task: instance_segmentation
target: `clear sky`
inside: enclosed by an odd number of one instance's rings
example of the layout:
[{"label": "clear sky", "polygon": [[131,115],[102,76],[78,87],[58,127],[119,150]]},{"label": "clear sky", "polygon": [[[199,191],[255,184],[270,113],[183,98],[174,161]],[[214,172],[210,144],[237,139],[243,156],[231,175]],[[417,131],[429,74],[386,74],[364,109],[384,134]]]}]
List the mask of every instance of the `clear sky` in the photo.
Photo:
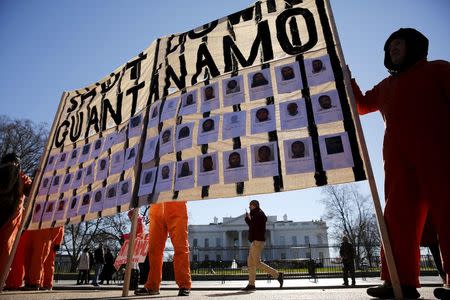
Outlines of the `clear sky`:
[{"label": "clear sky", "polygon": [[[186,31],[213,20],[242,9],[254,2],[249,0],[145,1],[53,0],[29,1],[1,0],[0,5],[0,90],[2,94],[0,101],[0,114],[15,118],[27,118],[37,122],[52,123],[62,92],[86,86],[102,78],[150,45],[156,38],[174,33]],[[387,76],[383,63],[383,45],[389,34],[401,27],[415,27],[430,39],[429,59],[449,59],[450,53],[450,0],[423,1],[415,0],[386,0],[372,1],[350,0],[332,0],[331,4],[346,61],[364,92]],[[317,201],[322,197],[319,187],[305,190],[258,196],[266,213],[280,218],[287,212],[289,219],[300,221],[320,218],[324,209]],[[235,198],[207,201],[198,201],[189,203],[190,223],[201,224],[212,222],[213,217],[236,216],[244,212],[250,198]],[[383,164],[381,153],[384,125],[378,112],[362,117],[363,128],[381,198],[383,198]],[[363,194],[369,194],[368,184],[364,182],[360,184]]]}]

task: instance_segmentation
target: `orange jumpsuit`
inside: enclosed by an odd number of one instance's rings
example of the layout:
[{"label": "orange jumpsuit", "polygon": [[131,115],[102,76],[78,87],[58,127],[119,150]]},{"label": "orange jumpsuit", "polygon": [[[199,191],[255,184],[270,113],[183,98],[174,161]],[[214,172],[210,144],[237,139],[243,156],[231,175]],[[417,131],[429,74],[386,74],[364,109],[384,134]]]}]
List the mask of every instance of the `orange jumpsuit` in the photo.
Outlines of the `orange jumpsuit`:
[{"label": "orange jumpsuit", "polygon": [[[23,213],[23,203],[26,195],[22,195],[19,201],[18,207],[15,212],[10,219],[10,221],[6,222],[0,229],[0,266],[2,267],[7,265],[9,257],[11,253],[14,242],[16,238],[22,221]],[[23,191],[28,191],[31,186],[31,179],[22,172],[20,174],[23,186]]]},{"label": "orange jumpsuit", "polygon": [[64,227],[60,227],[50,228],[49,231],[49,236],[51,243],[51,245],[49,249],[49,253],[47,253],[45,261],[44,262],[44,267],[42,276],[41,281],[41,285],[46,289],[50,289],[53,287],[53,283],[55,260],[56,253],[55,246],[60,246],[64,235]]},{"label": "orange jumpsuit", "polygon": [[43,286],[42,277],[44,270],[44,262],[48,255],[52,246],[51,233],[52,228],[48,228],[46,229],[34,230],[30,230],[28,241],[26,244],[25,251],[26,255],[24,265],[25,263],[25,286],[36,286],[40,287]]},{"label": "orange jumpsuit", "polygon": [[22,286],[24,278],[25,272],[24,266],[24,262],[26,254],[25,250],[28,242],[30,230],[26,230],[22,233],[11,267],[11,269],[8,275],[5,286],[6,289],[17,290]]},{"label": "orange jumpsuit", "polygon": [[188,230],[188,219],[186,202],[166,202],[168,203],[152,204],[150,207],[149,254],[150,269],[145,287],[147,290],[159,291],[162,277],[163,254],[168,234],[174,247],[174,264],[175,280],[179,288],[191,289],[191,281],[189,255]]},{"label": "orange jumpsuit", "polygon": [[[384,214],[400,282],[403,285],[419,287],[420,255],[420,242],[426,218],[428,214],[438,235],[443,263],[443,268],[447,275],[447,284],[449,283],[450,263],[450,240],[448,216],[450,209],[450,65],[447,61],[432,61],[420,60],[407,70],[397,75],[388,77],[363,95],[354,81],[352,82],[359,114],[365,114],[379,110],[385,122],[385,132],[383,148],[385,175],[385,197],[386,205]],[[381,278],[386,281],[390,279],[383,252],[382,253],[382,271]]]}]

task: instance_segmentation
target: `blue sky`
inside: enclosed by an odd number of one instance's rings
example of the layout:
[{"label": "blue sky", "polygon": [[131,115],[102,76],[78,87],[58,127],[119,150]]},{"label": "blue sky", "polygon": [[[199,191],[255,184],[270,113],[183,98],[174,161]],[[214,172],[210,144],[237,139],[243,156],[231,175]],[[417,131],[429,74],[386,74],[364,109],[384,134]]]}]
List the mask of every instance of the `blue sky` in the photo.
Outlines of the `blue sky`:
[{"label": "blue sky", "polygon": [[[100,79],[146,48],[158,37],[192,29],[207,22],[244,8],[254,2],[247,0],[222,1],[211,0],[183,1],[179,0],[165,1],[74,1],[60,0],[24,1],[2,0],[0,4],[0,60],[2,69],[0,73],[0,114],[15,118],[27,118],[37,122],[52,123],[62,92],[86,86]],[[429,60],[450,58],[450,21],[448,17],[450,2],[446,0],[424,1],[387,1],[333,0],[331,3],[345,58],[362,90],[367,90],[388,75],[383,65],[383,46],[386,39],[391,33],[401,27],[415,27],[430,39]],[[319,219],[323,213],[323,207],[317,202],[322,196],[318,188],[255,197],[261,200],[263,209],[269,214],[281,217],[287,212],[289,219],[300,220]],[[197,224],[212,222],[213,217],[236,216],[244,212],[250,198],[235,198],[226,200],[198,201],[189,204],[190,222]],[[383,164],[381,153],[384,126],[379,113],[362,117],[363,128],[381,198],[383,198]],[[369,194],[368,184],[364,182],[360,184],[362,193]]]}]

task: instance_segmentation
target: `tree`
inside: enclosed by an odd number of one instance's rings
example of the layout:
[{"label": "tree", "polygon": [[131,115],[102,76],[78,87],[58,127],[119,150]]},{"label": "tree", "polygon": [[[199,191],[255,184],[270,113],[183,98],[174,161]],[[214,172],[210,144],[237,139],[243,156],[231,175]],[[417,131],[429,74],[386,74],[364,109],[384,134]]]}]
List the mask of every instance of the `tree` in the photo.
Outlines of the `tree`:
[{"label": "tree", "polygon": [[93,250],[101,243],[115,254],[120,250],[120,246],[121,236],[126,232],[128,232],[129,222],[125,213],[115,215],[101,218],[76,224],[70,224],[65,226],[65,232],[64,239],[62,244],[64,253],[69,256],[71,263],[71,272],[75,272],[80,255],[83,249],[87,247]]},{"label": "tree", "polygon": [[48,135],[47,124],[43,123],[37,124],[27,119],[16,119],[12,120],[6,116],[0,116],[0,157],[11,152],[15,152],[21,160],[21,167],[24,172],[29,175],[33,175],[38,166],[40,158],[43,152]]},{"label": "tree", "polygon": [[340,242],[343,235],[347,236],[350,242],[354,245],[356,252],[356,264],[358,266],[362,258],[366,256],[371,264],[371,259],[379,249],[380,241],[376,220],[373,207],[369,197],[361,195],[356,185],[353,184],[334,186],[327,186],[323,188],[323,193],[326,197],[320,200],[325,206],[325,213],[324,218],[331,222],[331,230],[330,237]]}]

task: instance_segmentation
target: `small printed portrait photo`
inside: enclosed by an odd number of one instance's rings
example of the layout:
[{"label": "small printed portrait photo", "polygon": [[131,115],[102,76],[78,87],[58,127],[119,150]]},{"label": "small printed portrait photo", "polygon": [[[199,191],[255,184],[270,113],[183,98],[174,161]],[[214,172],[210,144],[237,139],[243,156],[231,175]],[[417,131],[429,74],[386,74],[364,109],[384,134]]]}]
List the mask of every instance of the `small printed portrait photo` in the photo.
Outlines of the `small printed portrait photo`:
[{"label": "small printed portrait photo", "polygon": [[273,93],[271,79],[270,69],[265,69],[254,72],[248,73],[248,80],[250,88],[250,99],[251,101],[265,98],[273,96]]},{"label": "small printed portrait photo", "polygon": [[137,154],[138,148],[138,144],[136,144],[126,149],[125,154],[125,162],[123,168],[123,170],[127,170],[131,168],[135,165]]},{"label": "small printed portrait photo", "polygon": [[102,201],[103,197],[103,191],[101,190],[97,190],[94,194],[94,203],[98,203]]},{"label": "small printed portrait photo", "polygon": [[301,90],[303,87],[302,80],[300,74],[300,70],[299,66],[297,62],[293,63],[275,67],[275,70],[277,81],[278,94],[289,93]]},{"label": "small printed portrait photo", "polygon": [[69,160],[67,166],[68,167],[70,167],[74,165],[78,162],[78,158],[81,151],[82,150],[78,148],[74,148],[70,153]]},{"label": "small printed portrait photo", "polygon": [[197,144],[201,145],[202,144],[206,144],[210,143],[215,142],[218,140],[218,132],[220,116],[216,115],[217,116],[212,116],[208,118],[202,119],[199,122],[198,132],[197,137]]},{"label": "small printed portrait photo", "polygon": [[144,169],[141,171],[141,175],[140,184],[138,195],[139,196],[147,195],[152,193],[156,177],[156,173],[157,167],[152,167],[154,168]]},{"label": "small printed portrait photo", "polygon": [[343,116],[338,95],[337,90],[332,90],[325,93],[318,94],[311,97],[313,108],[315,121],[317,124],[321,124],[343,120]]},{"label": "small printed portrait photo", "polygon": [[174,165],[173,161],[169,163],[160,165],[158,171],[158,177],[155,189],[156,192],[168,191],[172,189],[172,182]]},{"label": "small printed portrait photo", "polygon": [[215,124],[214,119],[210,118],[207,119],[203,121],[201,127],[202,125],[202,132],[209,132],[214,130],[215,128]]},{"label": "small printed portrait photo", "polygon": [[49,192],[51,194],[59,193],[58,192],[60,187],[62,176],[63,175],[55,175],[52,180],[51,186]]},{"label": "small printed portrait photo", "polygon": [[91,144],[87,144],[82,147],[81,148],[81,154],[79,160],[78,158],[78,163],[80,164],[85,162],[85,161],[89,159],[89,155],[91,151]]},{"label": "small printed portrait photo", "polygon": [[201,165],[200,172],[209,172],[215,170],[216,166],[212,155],[207,155],[201,158]]},{"label": "small printed portrait photo", "polygon": [[74,177],[72,173],[68,173],[64,176],[62,185],[59,192],[62,193],[63,193],[69,190],[71,183],[71,182],[73,178]]},{"label": "small printed portrait photo", "polygon": [[131,179],[127,179],[127,180],[119,182],[118,187],[119,185],[119,196],[117,201],[117,205],[122,205],[130,202],[131,196],[131,189],[132,181]]},{"label": "small printed portrait photo", "polygon": [[158,100],[151,105],[149,114],[148,123],[148,128],[151,128],[157,126],[159,123],[160,108],[161,100]]},{"label": "small printed portrait photo", "polygon": [[106,187],[105,198],[105,199],[103,202],[103,209],[107,208],[111,208],[116,206],[117,204],[117,186],[118,186],[117,182]]},{"label": "small printed portrait photo", "polygon": [[44,202],[40,202],[42,203],[36,203],[34,207],[33,213],[32,222],[36,223],[40,221],[41,219],[42,212],[43,210]]},{"label": "small printed portrait photo", "polygon": [[64,200],[60,200],[62,201],[59,201],[57,211],[61,211],[64,210],[65,205],[65,201]]},{"label": "small printed portrait photo", "polygon": [[56,162],[54,169],[61,169],[65,168],[68,158],[69,152],[62,152],[64,153],[60,153],[57,157]]},{"label": "small printed portrait photo", "polygon": [[192,175],[192,171],[188,161],[186,161],[182,163],[180,169],[179,167],[178,178],[180,178],[190,176]]},{"label": "small printed portrait photo", "polygon": [[327,170],[340,168],[353,167],[354,165],[349,141],[347,133],[343,131],[343,133],[327,135],[325,136],[319,136],[319,143],[323,165],[324,170]]},{"label": "small printed portrait photo", "polygon": [[219,181],[218,163],[217,156],[217,152],[212,152],[214,153],[209,153],[198,157],[197,162],[198,162],[197,171],[198,169],[197,186],[206,186],[218,183]]},{"label": "small printed portrait photo", "polygon": [[263,72],[257,72],[253,74],[251,78],[252,78],[251,83],[251,88],[259,87],[261,86],[268,85],[269,83],[269,82],[266,78]]},{"label": "small printed portrait photo", "polygon": [[241,153],[237,151],[233,151],[228,155],[227,168],[228,169],[240,168],[244,167],[243,163],[241,161]]},{"label": "small printed portrait photo", "polygon": [[299,99],[301,100],[296,100],[285,102],[280,103],[279,107],[280,113],[280,121],[282,130],[295,129],[305,127],[308,125],[308,120],[307,120],[305,103],[303,99]]},{"label": "small printed portrait photo", "polygon": [[87,194],[84,194],[82,198],[82,202],[81,204],[82,206],[89,205],[90,203],[90,193],[85,193]]},{"label": "small printed portrait photo", "polygon": [[264,146],[257,147],[256,158],[256,162],[254,163],[262,163],[269,162],[274,160],[273,147],[272,145],[262,145]]},{"label": "small printed portrait photo", "polygon": [[227,95],[236,93],[241,92],[241,88],[240,83],[235,79],[233,78],[226,82],[225,90],[225,94]]},{"label": "small printed portrait photo", "polygon": [[197,90],[193,90],[189,92],[181,95],[181,101],[182,103],[178,114],[181,115],[186,115],[193,114],[197,113]]},{"label": "small printed portrait photo", "polygon": [[64,217],[66,206],[68,202],[67,198],[63,198],[63,199],[58,200],[55,207],[55,212],[53,218],[53,220],[62,220]]},{"label": "small printed portrait photo", "polygon": [[167,128],[163,128],[160,135],[160,141],[159,145],[160,145],[159,151],[159,155],[161,156],[168,153],[172,153],[174,151],[173,136],[173,127],[169,127]]},{"label": "small printed portrait photo", "polygon": [[124,182],[123,182],[120,187],[120,195],[124,195],[129,193],[130,191],[130,182],[128,181]]},{"label": "small printed portrait photo", "polygon": [[165,100],[164,103],[161,116],[161,122],[169,119],[173,119],[177,116],[176,115],[178,109],[179,97],[175,97],[177,98],[170,98]]},{"label": "small printed portrait photo", "polygon": [[150,161],[154,159],[155,155],[156,148],[158,141],[159,137],[157,136],[155,137],[151,137],[147,139],[144,145],[144,150],[142,158],[142,163],[145,163]]},{"label": "small printed portrait photo", "polygon": [[85,169],[80,169],[75,172],[75,174],[73,180],[72,179],[71,189],[75,189],[80,187],[82,183],[82,177],[84,170]]},{"label": "small printed portrait photo", "polygon": [[78,205],[79,201],[79,196],[75,196],[73,197],[72,197],[69,203],[69,206],[66,215],[67,218],[71,218],[77,216]]},{"label": "small printed portrait photo", "polygon": [[234,112],[224,113],[223,117],[222,138],[224,140],[231,138],[242,136],[245,136],[246,132],[246,111],[238,111]]},{"label": "small printed portrait photo", "polygon": [[144,174],[144,175],[142,183],[143,184],[145,185],[151,183],[151,182],[153,178],[153,172],[149,171],[145,173]]},{"label": "small printed portrait photo", "polygon": [[270,104],[272,105],[267,105],[262,107],[258,107],[251,110],[251,133],[253,134],[267,132],[271,131],[276,130],[276,126],[275,109],[274,105]]},{"label": "small printed portrait photo", "polygon": [[177,131],[176,136],[176,151],[181,151],[185,149],[193,147],[192,146],[192,134],[194,125],[194,121],[189,123],[183,123],[177,126],[176,131]]},{"label": "small printed portrait photo", "polygon": [[244,102],[244,92],[243,75],[233,77],[229,78],[222,81],[223,96],[223,100],[224,106],[227,106],[236,105]]},{"label": "small printed portrait photo", "polygon": [[162,132],[161,136],[161,140],[162,144],[165,144],[171,141],[171,128],[167,129],[166,129]]},{"label": "small printed portrait photo", "polygon": [[85,173],[83,181],[83,185],[87,185],[93,183],[94,181],[94,172],[95,164],[93,163],[89,165],[85,168]]},{"label": "small printed portrait photo", "polygon": [[175,190],[181,190],[188,189],[194,187],[194,178],[195,176],[193,175],[195,171],[195,158],[194,158],[186,160],[177,162],[176,165],[176,171]]},{"label": "small printed portrait photo", "polygon": [[53,212],[54,208],[54,202],[48,202],[47,206],[46,204],[46,209],[45,211],[46,213]]},{"label": "small printed portrait photo", "polygon": [[161,178],[162,180],[169,179],[170,173],[170,167],[167,165],[166,165],[161,168]]},{"label": "small printed portrait photo", "polygon": [[142,130],[142,121],[143,117],[142,114],[138,114],[138,115],[133,116],[130,120],[128,131],[128,136],[129,138],[133,137],[138,136],[141,134]]},{"label": "small printed portrait photo", "polygon": [[97,161],[97,166],[96,171],[97,169],[96,176],[96,180],[103,180],[107,178],[108,174],[109,158],[107,157],[103,157]]},{"label": "small printed portrait photo", "polygon": [[322,84],[327,82],[334,81],[334,75],[331,66],[330,59],[328,55],[323,56],[305,60],[305,65],[307,76],[309,86],[314,86]]},{"label": "small printed portrait photo", "polygon": [[328,156],[329,155],[333,154],[342,153],[344,152],[343,144],[341,136],[333,136],[335,137],[331,137],[325,138],[325,143]]},{"label": "small printed portrait photo", "polygon": [[92,150],[90,155],[90,159],[94,159],[98,157],[100,154],[102,150],[103,140],[103,138],[100,138],[96,140],[92,143]]},{"label": "small printed portrait photo", "polygon": [[55,168],[55,164],[57,160],[58,154],[53,154],[55,155],[50,155],[48,159],[47,164],[45,168],[45,170],[46,172],[52,170],[56,169]]},{"label": "small printed portrait photo", "polygon": [[44,177],[41,182],[41,184],[39,188],[38,195],[46,195],[50,186],[51,177]]},{"label": "small printed portrait photo", "polygon": [[92,194],[93,200],[92,204],[90,208],[90,212],[97,212],[102,210],[103,208],[103,202],[104,198],[105,190],[104,188],[100,188],[98,189],[93,191]]},{"label": "small printed portrait photo", "polygon": [[41,221],[43,222],[47,222],[52,220],[53,216],[54,209],[56,204],[56,201],[50,201],[46,202],[44,211],[42,217]]},{"label": "small printed portrait photo", "polygon": [[251,146],[252,154],[252,164],[253,162],[252,171],[252,175],[254,178],[275,176],[278,175],[278,156],[276,144],[275,142],[269,142],[269,143],[254,145]]},{"label": "small printed portrait photo", "polygon": [[209,85],[205,86],[201,88],[201,100],[202,98],[201,107],[201,112],[206,112],[214,110],[219,108],[220,107],[218,91],[218,83],[216,82]]},{"label": "small printed portrait photo", "polygon": [[122,172],[123,171],[124,163],[124,154],[125,156],[124,150],[120,150],[120,151],[115,152],[112,154],[111,161],[110,174],[117,174]]},{"label": "small printed portrait photo", "polygon": [[284,148],[284,152],[285,170],[287,175],[293,174],[308,173],[315,172],[315,167],[314,158],[311,139],[309,136],[305,138],[286,140],[283,141]]}]

